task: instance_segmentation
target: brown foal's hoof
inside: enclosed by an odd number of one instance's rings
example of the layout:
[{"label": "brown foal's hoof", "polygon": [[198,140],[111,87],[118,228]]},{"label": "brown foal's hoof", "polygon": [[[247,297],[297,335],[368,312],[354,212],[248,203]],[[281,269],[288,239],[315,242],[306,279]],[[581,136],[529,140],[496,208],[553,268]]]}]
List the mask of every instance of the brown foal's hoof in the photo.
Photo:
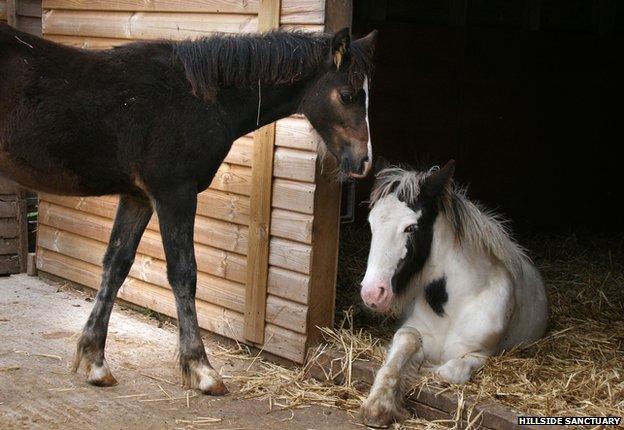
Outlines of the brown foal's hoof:
[{"label": "brown foal's hoof", "polygon": [[77,349],[72,368],[73,373],[77,372],[83,362],[84,362],[87,376],[87,382],[92,385],[100,387],[110,387],[118,384],[118,381],[113,376],[105,359],[102,360],[101,365],[96,365],[94,358],[96,356],[90,343],[82,336],[77,345]]},{"label": "brown foal's hoof", "polygon": [[190,362],[186,368],[188,370],[187,374],[183,371],[184,384],[192,388],[199,389],[204,394],[218,396],[226,395],[229,392],[218,372],[211,367],[210,364],[194,361],[196,362]]},{"label": "brown foal's hoof", "polygon": [[87,378],[87,382],[92,385],[99,387],[109,387],[114,386],[118,384],[118,382],[114,376],[110,373],[107,374],[100,378],[93,378],[93,380],[90,376]]},{"label": "brown foal's hoof", "polygon": [[105,359],[100,367],[93,363],[87,363],[86,367],[87,369],[87,382],[92,385],[100,387],[108,387],[112,386],[117,385],[118,382],[111,372]]},{"label": "brown foal's hoof", "polygon": [[205,390],[202,389],[202,393],[209,395],[217,396],[221,396],[225,395],[229,393],[229,391],[225,385],[222,380],[219,380],[210,387],[209,387]]}]

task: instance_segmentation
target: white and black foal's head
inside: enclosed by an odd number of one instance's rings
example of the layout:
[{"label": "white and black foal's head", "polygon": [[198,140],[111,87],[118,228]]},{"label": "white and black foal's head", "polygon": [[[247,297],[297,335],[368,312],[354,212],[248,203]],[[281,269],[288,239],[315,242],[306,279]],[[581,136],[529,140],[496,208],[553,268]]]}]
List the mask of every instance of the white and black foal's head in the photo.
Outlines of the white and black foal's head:
[{"label": "white and black foal's head", "polygon": [[411,278],[421,270],[429,257],[433,236],[434,224],[440,207],[439,200],[450,183],[454,172],[454,162],[450,161],[441,169],[433,168],[426,172],[413,171],[395,167],[385,168],[379,172],[371,197],[372,208],[369,215],[372,237],[366,273],[361,286],[361,296],[367,306],[378,312],[385,312],[390,309],[394,301],[404,293]]}]

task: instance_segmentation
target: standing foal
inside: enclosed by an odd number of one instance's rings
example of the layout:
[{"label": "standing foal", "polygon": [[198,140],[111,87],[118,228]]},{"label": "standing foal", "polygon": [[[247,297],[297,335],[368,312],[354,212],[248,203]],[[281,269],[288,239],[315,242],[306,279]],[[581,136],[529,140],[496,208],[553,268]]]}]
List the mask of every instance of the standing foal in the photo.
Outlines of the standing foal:
[{"label": "standing foal", "polygon": [[167,273],[176,301],[179,326],[179,359],[185,382],[207,394],[223,394],[227,391],[218,373],[210,365],[200,335],[195,307],[196,269],[193,241],[197,194],[208,187],[235,139],[271,122],[298,112],[304,114],[322,137],[344,176],[362,177],[368,172],[372,159],[367,116],[368,90],[376,32],[351,43],[348,28],[333,36],[298,32],[272,32],[262,35],[214,36],[192,41],[179,42],[161,41],[133,43],[105,51],[86,51],[60,45],[0,25],[0,172],[29,188],[51,193],[86,196],[120,194],[119,206],[104,261],[101,286],[92,311],[78,343],[75,370],[84,362],[90,384],[107,387],[116,383],[104,355],[109,319],[117,292],[129,272],[143,232],[155,208],[158,217],[167,263]]},{"label": "standing foal", "polygon": [[522,249],[511,239],[500,218],[469,201],[462,190],[453,186],[454,162],[449,162],[443,169],[422,172],[393,168],[384,169],[378,175],[371,199],[372,208],[369,216],[372,238],[366,273],[362,283],[361,296],[368,306],[378,312],[393,311],[404,318],[401,327],[394,335],[386,361],[377,374],[369,395],[362,407],[362,417],[367,425],[382,427],[408,416],[402,406],[403,396],[417,372],[423,369],[433,370],[442,380],[458,384],[467,382],[474,371],[484,365],[487,357],[521,344],[536,340],[544,333],[547,321],[547,301],[541,277]]}]

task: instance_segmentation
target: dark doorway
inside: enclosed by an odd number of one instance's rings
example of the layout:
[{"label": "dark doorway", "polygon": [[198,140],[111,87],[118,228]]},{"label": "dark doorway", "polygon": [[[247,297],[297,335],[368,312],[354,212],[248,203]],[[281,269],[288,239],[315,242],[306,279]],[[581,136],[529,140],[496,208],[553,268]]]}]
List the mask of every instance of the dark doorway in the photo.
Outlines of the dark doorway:
[{"label": "dark doorway", "polygon": [[[354,36],[361,36],[376,27],[380,32],[370,110],[374,152],[394,162],[436,164],[453,158],[457,161],[459,182],[469,185],[469,195],[504,213],[513,220],[514,230],[522,232],[620,232],[621,216],[617,209],[622,196],[617,153],[622,140],[622,110],[624,71],[618,60],[624,50],[624,3],[613,0],[535,0],[513,1],[473,0],[354,0]],[[357,202],[367,199],[371,180],[357,187]],[[361,205],[356,221],[365,220],[366,208]]]}]

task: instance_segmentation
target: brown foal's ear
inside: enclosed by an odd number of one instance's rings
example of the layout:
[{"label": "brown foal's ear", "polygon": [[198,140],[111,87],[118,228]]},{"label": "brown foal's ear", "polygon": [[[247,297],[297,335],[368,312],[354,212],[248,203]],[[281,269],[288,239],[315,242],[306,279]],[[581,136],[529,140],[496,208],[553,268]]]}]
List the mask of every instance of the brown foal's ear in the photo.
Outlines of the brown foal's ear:
[{"label": "brown foal's ear", "polygon": [[333,38],[331,47],[332,59],[335,66],[338,71],[345,55],[350,44],[350,28],[346,27],[336,33]]},{"label": "brown foal's ear", "polygon": [[427,197],[435,199],[439,197],[450,182],[453,176],[455,169],[455,161],[450,159],[444,166],[427,177],[421,187],[422,193]]},{"label": "brown foal's ear", "polygon": [[366,36],[362,38],[358,39],[353,42],[353,45],[355,45],[365,52],[370,56],[372,56],[374,52],[376,45],[378,37],[378,30],[373,30]]}]

